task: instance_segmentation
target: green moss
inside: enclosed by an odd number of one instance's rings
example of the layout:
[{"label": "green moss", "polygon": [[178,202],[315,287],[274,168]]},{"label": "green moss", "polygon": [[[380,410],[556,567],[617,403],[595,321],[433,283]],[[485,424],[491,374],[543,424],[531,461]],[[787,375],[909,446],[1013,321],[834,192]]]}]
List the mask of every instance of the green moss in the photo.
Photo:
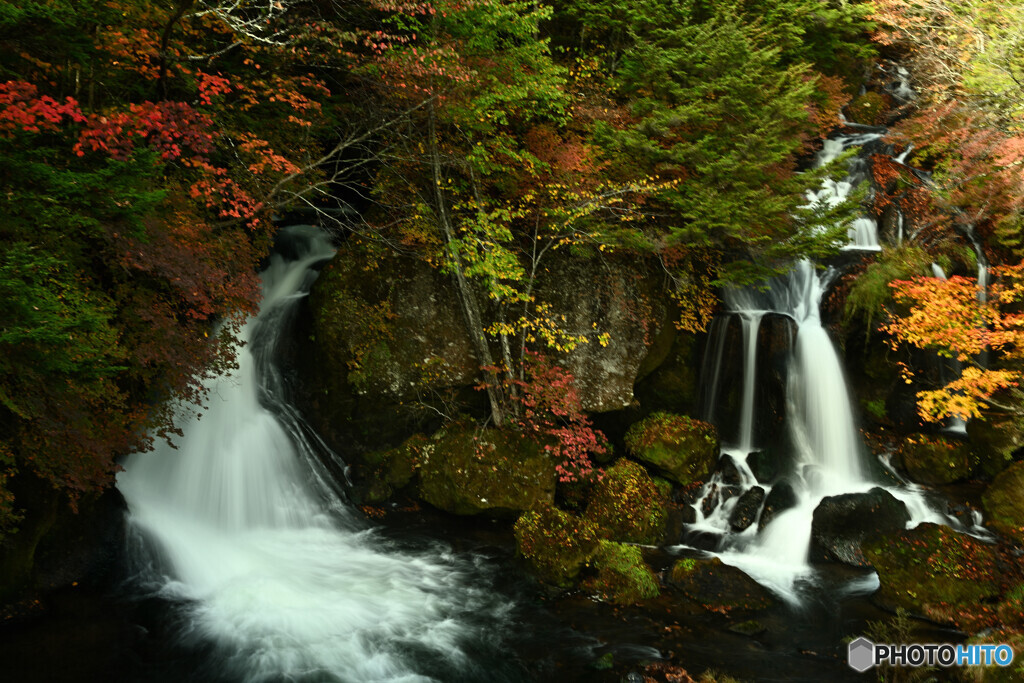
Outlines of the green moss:
[{"label": "green moss", "polygon": [[690,574],[697,568],[698,564],[697,560],[690,558],[684,558],[679,560],[673,565],[672,574],[673,580],[681,580],[686,575]]},{"label": "green moss", "polygon": [[375,375],[381,372],[390,363],[392,354],[389,343],[394,337],[389,322],[395,317],[388,299],[375,301],[362,298],[359,282],[366,275],[358,265],[358,258],[346,251],[341,251],[334,261],[323,269],[311,294],[314,338],[320,348],[331,350],[327,357],[335,359],[333,371],[343,378],[359,392],[365,392],[372,382]]},{"label": "green moss", "polygon": [[657,468],[672,480],[684,485],[704,479],[711,472],[718,458],[719,447],[716,429],[708,423],[685,416],[662,412],[658,412],[631,426],[625,437],[626,446],[636,458]]},{"label": "green moss", "polygon": [[367,484],[363,498],[365,502],[380,503],[411,483],[418,467],[420,453],[432,443],[427,436],[417,434],[411,437],[398,447],[390,450],[373,452],[362,456]]},{"label": "green moss", "polygon": [[885,249],[876,256],[874,261],[856,279],[850,289],[844,303],[844,317],[847,323],[856,320],[863,321],[867,337],[875,328],[875,316],[879,315],[892,301],[892,290],[889,284],[896,280],[908,279],[914,276],[928,274],[932,259],[924,250],[913,246],[901,246]]},{"label": "green moss", "polygon": [[585,515],[599,530],[602,537],[615,541],[644,544],[659,544],[666,534],[668,500],[643,467],[629,460],[621,459],[607,471],[595,486]]},{"label": "green moss", "polygon": [[598,594],[606,601],[620,605],[635,604],[643,600],[657,597],[659,593],[658,580],[644,561],[639,547],[601,540],[591,563],[598,573],[584,581],[583,589]]},{"label": "green moss", "polygon": [[569,587],[578,576],[581,569],[593,556],[598,546],[596,530],[588,521],[549,505],[542,505],[521,515],[514,526],[514,532],[518,553],[528,561],[540,580],[562,587]]},{"label": "green moss", "polygon": [[871,125],[879,125],[885,123],[889,106],[889,97],[876,92],[866,92],[853,100],[848,107],[848,115],[854,122]]},{"label": "green moss", "polygon": [[999,475],[984,493],[982,499],[987,524],[999,533],[1020,543],[1024,543],[1024,462],[1019,462],[1014,464]]},{"label": "green moss", "polygon": [[705,559],[683,558],[675,563],[669,575],[669,582],[688,597],[710,610],[721,613],[736,610],[750,611],[764,609],[774,604],[774,599],[768,591],[739,569],[725,564],[718,558]]},{"label": "green moss", "polygon": [[508,515],[553,501],[556,482],[555,463],[535,442],[516,434],[494,429],[479,430],[472,426],[453,425],[435,435],[418,449],[419,477],[418,494],[426,502],[438,508],[455,514],[472,515],[484,512],[497,516]]},{"label": "green moss", "polygon": [[972,473],[972,459],[968,446],[962,442],[939,436],[911,435],[904,440],[900,447],[899,454],[903,466],[912,480],[927,484],[944,484],[965,479]]},{"label": "green moss", "polygon": [[995,552],[992,547],[939,525],[927,523],[895,535],[878,537],[864,543],[862,548],[866,557],[879,574],[881,586],[874,599],[889,609],[902,608],[938,621],[947,622],[955,619],[954,614],[959,609],[975,610],[978,603],[998,596],[1000,592]]},{"label": "green moss", "polygon": [[1014,454],[1024,447],[1024,420],[1012,415],[999,415],[968,421],[967,430],[979,471],[989,477],[995,477],[1007,468],[1013,461]]}]

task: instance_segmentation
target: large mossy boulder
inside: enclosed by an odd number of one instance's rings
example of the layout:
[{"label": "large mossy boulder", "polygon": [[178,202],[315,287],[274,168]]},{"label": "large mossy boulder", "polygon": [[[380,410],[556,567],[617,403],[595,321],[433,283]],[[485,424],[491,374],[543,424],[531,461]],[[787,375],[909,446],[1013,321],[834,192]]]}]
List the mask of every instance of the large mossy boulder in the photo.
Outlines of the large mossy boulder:
[{"label": "large mossy boulder", "polygon": [[385,248],[350,239],[324,267],[313,286],[297,323],[300,336],[288,354],[301,381],[296,383],[298,401],[320,435],[333,449],[346,453],[346,459],[358,465],[361,454],[398,445],[415,433],[430,433],[443,425],[440,416],[455,404],[468,411],[485,408],[486,397],[472,389],[479,379],[479,369],[450,278],[418,259],[398,256]]},{"label": "large mossy boulder", "polygon": [[621,459],[608,469],[594,487],[585,515],[595,526],[604,539],[622,542],[654,545],[662,542],[666,535],[668,524],[668,499],[666,491],[659,487],[642,466],[629,460]]},{"label": "large mossy boulder", "polygon": [[509,516],[553,501],[556,482],[555,464],[542,448],[533,441],[516,433],[492,429],[479,430],[471,427],[453,426],[439,432],[418,447],[419,497],[431,505],[447,512],[463,515],[488,514],[494,516]]},{"label": "large mossy boulder", "polygon": [[396,255],[386,250],[378,254],[375,247],[353,243],[338,251],[333,260],[323,268],[310,294],[314,340],[329,374],[328,389],[341,385],[358,395],[395,400],[407,400],[428,389],[469,385],[476,381],[479,365],[449,278],[421,260]]},{"label": "large mossy boulder", "polygon": [[639,547],[601,540],[591,563],[597,574],[583,581],[583,590],[596,593],[605,601],[621,605],[635,604],[643,600],[659,596],[658,580],[644,560]]},{"label": "large mossy boulder", "polygon": [[773,606],[776,601],[770,592],[741,570],[724,563],[718,558],[703,559],[686,558],[678,560],[673,566],[669,578],[670,583],[688,597],[711,611],[719,612],[737,610],[761,610]]},{"label": "large mossy boulder", "polygon": [[983,507],[986,519],[986,524],[1002,535],[1024,545],[1024,462],[1019,462],[1004,471],[995,479],[982,496]]},{"label": "large mossy boulder", "polygon": [[815,561],[835,561],[859,567],[870,566],[861,549],[862,542],[879,534],[897,533],[905,529],[910,517],[907,506],[882,488],[876,487],[865,493],[854,493],[825,497],[814,511],[811,530],[810,560]]},{"label": "large mossy boulder", "polygon": [[902,442],[899,451],[900,462],[910,478],[916,482],[933,485],[950,483],[968,478],[972,471],[971,455],[968,445],[961,441],[940,436],[918,434],[909,436]]},{"label": "large mossy boulder", "polygon": [[550,505],[545,504],[522,514],[514,525],[514,532],[518,553],[527,560],[538,578],[546,583],[567,588],[575,581],[583,567],[593,556],[598,547],[598,539],[595,528],[590,522]]},{"label": "large mossy boulder", "polygon": [[879,575],[880,587],[873,599],[884,608],[894,610],[901,607],[911,612],[942,623],[960,623],[959,612],[970,613],[978,609],[978,605],[998,597],[1001,592],[999,559],[994,547],[940,525],[925,523],[913,529],[877,536],[863,544],[864,555]]},{"label": "large mossy boulder", "polygon": [[635,458],[656,468],[668,478],[682,485],[703,480],[709,475],[718,460],[719,447],[716,429],[708,423],[685,416],[658,412],[633,425],[627,432],[625,440],[628,449]]}]

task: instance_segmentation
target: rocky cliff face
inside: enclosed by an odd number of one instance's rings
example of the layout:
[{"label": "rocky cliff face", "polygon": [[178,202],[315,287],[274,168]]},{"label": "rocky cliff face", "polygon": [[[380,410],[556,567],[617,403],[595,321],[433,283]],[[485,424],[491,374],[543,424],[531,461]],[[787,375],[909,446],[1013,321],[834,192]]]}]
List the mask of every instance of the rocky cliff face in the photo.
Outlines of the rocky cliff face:
[{"label": "rocky cliff face", "polygon": [[[486,414],[482,393],[474,390],[482,378],[451,279],[425,262],[391,253],[368,253],[361,245],[345,245],[322,272],[309,298],[308,345],[298,363],[309,385],[306,398],[316,424],[333,444],[365,451],[396,445],[415,431],[432,431],[441,416],[452,417],[457,413]],[[660,275],[647,261],[622,255],[587,258],[562,256],[556,252],[537,275],[532,305],[566,333],[586,340],[569,351],[555,353],[555,360],[574,376],[585,412],[598,413],[622,410],[634,402],[634,384],[667,358],[676,338]],[[522,313],[511,309],[505,312],[506,320],[516,320]],[[499,315],[493,302],[488,302],[491,320]],[[492,344],[495,358],[502,356],[498,342]]]}]

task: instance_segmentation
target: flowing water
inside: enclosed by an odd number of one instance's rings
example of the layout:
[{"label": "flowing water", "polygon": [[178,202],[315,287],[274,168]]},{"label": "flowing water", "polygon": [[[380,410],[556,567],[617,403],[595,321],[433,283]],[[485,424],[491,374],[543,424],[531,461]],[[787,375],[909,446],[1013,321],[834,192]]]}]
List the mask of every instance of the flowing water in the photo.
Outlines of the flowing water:
[{"label": "flowing water", "polygon": [[314,449],[316,445],[285,401],[273,357],[290,312],[316,276],[315,267],[334,253],[324,236],[310,228],[292,228],[298,258],[288,261],[277,255],[263,274],[264,297],[259,314],[245,324],[235,372],[208,381],[209,403],[201,419],[181,411],[183,434],[172,447],[162,443],[154,451],[130,456],[117,483],[129,505],[138,583],[178,605],[182,613],[182,639],[199,647],[214,647],[202,678],[255,681],[392,681],[457,680],[473,666],[466,645],[499,626],[508,606],[491,597],[467,558],[456,558],[443,548],[410,553],[390,546],[364,526],[327,482]]},{"label": "flowing water", "polygon": [[[723,456],[733,460],[731,483],[717,473],[705,488],[703,497],[695,504],[697,522],[689,528],[692,537],[715,539],[714,552],[724,561],[738,567],[792,603],[801,603],[806,585],[814,583],[816,574],[808,559],[813,513],[825,496],[864,492],[883,483],[877,467],[872,468],[855,424],[855,413],[837,352],[819,316],[821,297],[835,271],[820,272],[808,260],[798,263],[789,274],[768,283],[767,290],[735,290],[724,292],[727,311],[712,329],[703,377],[706,417],[723,425],[720,398],[725,377],[743,376],[736,435],[723,433]],[[774,435],[773,444],[758,443],[756,424],[763,417],[754,398],[764,360],[759,349],[759,327],[769,315],[787,320],[796,337],[786,355],[784,423],[785,438]],[[758,483],[747,458],[763,455],[764,448],[785,452],[787,462],[783,476],[774,480],[775,487],[782,479],[792,488],[796,502],[759,530],[757,523],[740,532],[734,531],[730,520],[740,495],[725,499],[722,492],[731,488],[743,493]],[[906,484],[883,487],[906,504],[914,526],[924,521],[951,523],[949,518],[930,507],[921,488]],[[807,199],[835,205],[845,200],[867,173],[863,161],[853,159],[847,180],[827,182]],[[865,217],[857,219],[849,231],[849,249],[879,250],[876,221]],[[829,163],[846,149],[879,140],[881,133],[868,133],[827,140],[817,163]],[[728,321],[740,320],[742,353],[729,360],[726,349]],[[878,585],[875,576],[850,585],[851,592],[870,592]],[[727,366],[739,359],[743,372],[729,375]],[[773,484],[762,484],[769,497]]]}]

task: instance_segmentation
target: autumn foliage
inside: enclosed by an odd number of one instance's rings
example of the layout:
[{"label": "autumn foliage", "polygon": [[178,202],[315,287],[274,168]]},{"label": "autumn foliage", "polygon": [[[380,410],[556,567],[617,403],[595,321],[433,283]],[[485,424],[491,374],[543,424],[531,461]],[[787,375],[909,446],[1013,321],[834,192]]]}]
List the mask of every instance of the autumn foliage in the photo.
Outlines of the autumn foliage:
[{"label": "autumn foliage", "polygon": [[590,418],[582,411],[581,400],[572,375],[542,354],[528,351],[524,365],[525,372],[522,379],[510,379],[505,382],[507,393],[517,405],[512,412],[511,426],[520,430],[527,436],[540,443],[556,462],[556,469],[560,482],[573,482],[589,480],[600,473],[594,468],[592,457],[605,455],[610,447],[604,434],[593,427]]},{"label": "autumn foliage", "polygon": [[[996,268],[994,274],[999,280],[985,292],[980,292],[977,280],[958,276],[944,280],[936,278],[919,278],[891,283],[896,303],[908,307],[908,314],[894,317],[882,328],[891,335],[893,349],[904,343],[917,348],[932,351],[963,365],[961,376],[941,387],[918,392],[918,411],[926,421],[941,421],[951,416],[963,419],[981,418],[987,410],[1020,410],[1006,405],[1005,391],[1016,388],[1023,377],[1018,361],[1024,357],[1024,315],[1014,311],[1024,299],[1024,264]],[[911,372],[905,369],[905,376],[910,382]]]}]

